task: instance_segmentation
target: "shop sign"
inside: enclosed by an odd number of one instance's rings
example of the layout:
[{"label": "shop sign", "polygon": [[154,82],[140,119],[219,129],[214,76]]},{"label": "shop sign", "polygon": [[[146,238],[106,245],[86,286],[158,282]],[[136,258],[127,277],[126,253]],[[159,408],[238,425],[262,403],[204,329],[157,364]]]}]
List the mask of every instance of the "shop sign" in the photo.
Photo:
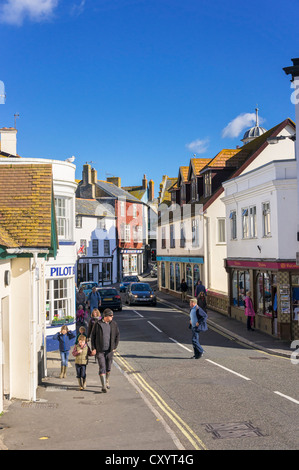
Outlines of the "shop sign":
[{"label": "shop sign", "polygon": [[230,267],[256,268],[263,269],[273,269],[288,270],[299,269],[299,266],[295,264],[297,263],[287,262],[273,262],[253,261],[231,260],[227,260],[227,266]]},{"label": "shop sign", "polygon": [[50,267],[50,277],[64,277],[71,276],[75,274],[75,267],[73,266],[64,266],[66,267],[60,266],[56,266],[58,267]]}]

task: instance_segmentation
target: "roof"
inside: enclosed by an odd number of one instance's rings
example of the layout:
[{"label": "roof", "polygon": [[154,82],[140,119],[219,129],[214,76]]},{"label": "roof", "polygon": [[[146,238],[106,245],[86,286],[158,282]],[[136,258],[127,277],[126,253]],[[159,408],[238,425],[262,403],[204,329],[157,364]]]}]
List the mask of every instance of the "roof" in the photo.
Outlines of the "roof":
[{"label": "roof", "polygon": [[139,185],[141,186],[134,186],[122,187],[122,189],[128,192],[139,200],[141,200],[144,195],[147,192],[147,188],[143,188],[143,186]]},{"label": "roof", "polygon": [[191,158],[190,160],[188,176],[188,179],[190,179],[191,175],[191,170],[193,171],[194,175],[198,176],[203,168],[207,166],[212,159],[206,158]]},{"label": "roof", "polygon": [[243,147],[236,149],[222,149],[214,158],[210,160],[206,166],[201,169],[214,168],[235,167],[239,167],[245,160],[250,152]]},{"label": "roof", "polygon": [[90,216],[99,217],[115,217],[114,209],[111,205],[100,202],[94,199],[90,199],[76,198],[76,210],[75,208],[76,215]]},{"label": "roof", "polygon": [[107,193],[111,196],[115,198],[120,198],[124,199],[129,202],[141,203],[141,201],[131,194],[123,189],[111,183],[104,181],[98,180],[96,184],[98,187]]},{"label": "roof", "polygon": [[20,247],[25,248],[53,248],[53,237],[55,236],[58,245],[56,233],[56,221],[55,224],[55,233],[53,233],[53,219],[55,214],[52,181],[52,166],[49,164],[0,164],[0,245],[12,248]]}]

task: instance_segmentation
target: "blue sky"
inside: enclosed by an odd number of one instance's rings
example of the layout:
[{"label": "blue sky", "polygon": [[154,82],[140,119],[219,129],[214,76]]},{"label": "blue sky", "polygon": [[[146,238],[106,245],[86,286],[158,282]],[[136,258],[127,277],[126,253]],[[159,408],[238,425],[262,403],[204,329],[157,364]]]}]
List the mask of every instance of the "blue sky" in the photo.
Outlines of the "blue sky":
[{"label": "blue sky", "polygon": [[[83,164],[90,161],[98,171],[98,177],[105,180],[110,175],[121,176],[123,186],[140,184],[144,173],[155,182],[156,194],[163,174],[177,177],[179,165],[188,165],[192,156],[212,158],[223,148],[236,148],[247,128],[251,126],[257,103],[264,128],[268,129],[289,117],[295,120],[295,110],[291,100],[290,77],[283,72],[282,67],[292,65],[291,58],[299,57],[299,39],[298,28],[299,4],[297,0],[287,0],[282,3],[275,0],[228,0],[103,0],[0,0],[0,33],[1,57],[0,80],[5,83],[6,103],[0,106],[0,127],[14,127],[14,114],[18,112],[18,153],[25,157],[52,158],[62,160],[75,155],[76,175],[80,179]],[[230,126],[224,136],[224,128],[242,114],[243,125],[233,135]]]}]

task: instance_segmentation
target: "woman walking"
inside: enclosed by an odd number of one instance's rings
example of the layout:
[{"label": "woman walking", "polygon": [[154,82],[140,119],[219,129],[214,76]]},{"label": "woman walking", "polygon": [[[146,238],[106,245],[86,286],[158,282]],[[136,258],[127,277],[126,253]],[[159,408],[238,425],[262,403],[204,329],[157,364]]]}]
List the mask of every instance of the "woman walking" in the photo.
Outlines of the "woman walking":
[{"label": "woman walking", "polygon": [[247,291],[246,294],[246,296],[244,300],[245,304],[245,316],[247,316],[247,330],[250,331],[254,331],[254,329],[252,327],[254,321],[255,313],[253,306],[253,303],[251,297],[251,291]]}]

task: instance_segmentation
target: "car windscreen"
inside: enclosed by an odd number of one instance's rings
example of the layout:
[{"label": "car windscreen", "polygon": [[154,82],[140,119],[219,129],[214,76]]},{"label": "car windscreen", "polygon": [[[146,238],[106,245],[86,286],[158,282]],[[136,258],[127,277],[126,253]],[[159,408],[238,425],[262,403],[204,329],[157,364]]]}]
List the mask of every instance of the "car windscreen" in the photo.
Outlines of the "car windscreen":
[{"label": "car windscreen", "polygon": [[131,286],[131,290],[134,291],[151,291],[151,289],[149,285],[150,284],[143,284],[137,283],[139,284],[132,284]]},{"label": "car windscreen", "polygon": [[123,280],[123,282],[136,282],[137,280],[135,276],[127,276],[129,277],[124,277]]},{"label": "car windscreen", "polygon": [[96,284],[87,284],[80,286],[84,288],[82,289],[93,289],[91,288],[96,287]]}]

